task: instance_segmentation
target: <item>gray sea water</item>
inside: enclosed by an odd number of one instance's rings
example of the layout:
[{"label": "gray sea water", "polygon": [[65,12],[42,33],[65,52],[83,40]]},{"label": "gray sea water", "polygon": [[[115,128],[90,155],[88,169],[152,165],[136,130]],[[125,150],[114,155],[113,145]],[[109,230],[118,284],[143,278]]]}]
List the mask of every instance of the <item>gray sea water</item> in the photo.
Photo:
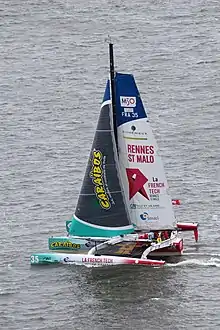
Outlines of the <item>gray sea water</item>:
[{"label": "gray sea water", "polygon": [[[0,213],[1,217],[0,236],[0,330],[59,329],[148,329],[220,329],[220,298],[219,294],[220,276],[220,146],[220,1],[190,0],[134,0],[65,0],[0,0]],[[115,45],[116,67],[122,71],[130,72],[134,74],[151,121],[163,158],[172,196],[181,199],[182,205],[175,210],[179,221],[198,221],[200,225],[200,240],[196,247],[191,234],[185,235],[186,253],[177,264],[160,269],[136,267],[88,268],[83,266],[31,267],[29,263],[30,253],[47,251],[47,238],[51,235],[62,235],[65,231],[65,221],[70,219],[75,207],[92,141],[108,71],[108,46],[106,40],[109,34]]]}]

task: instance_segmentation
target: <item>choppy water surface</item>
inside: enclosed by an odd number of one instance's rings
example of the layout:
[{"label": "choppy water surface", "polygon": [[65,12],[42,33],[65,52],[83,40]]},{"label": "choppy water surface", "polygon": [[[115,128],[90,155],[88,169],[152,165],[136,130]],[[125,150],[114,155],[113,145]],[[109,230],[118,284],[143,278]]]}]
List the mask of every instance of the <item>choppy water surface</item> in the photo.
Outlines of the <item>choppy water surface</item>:
[{"label": "choppy water surface", "polygon": [[[220,129],[220,56],[220,6],[218,1],[182,1],[178,0],[162,1],[114,1],[98,0],[38,1],[0,0],[0,165],[1,248],[0,253],[0,326],[1,330],[24,329],[113,329],[215,329],[220,329],[219,296],[218,292],[220,273],[219,187],[220,175],[219,161]],[[116,65],[120,70],[134,73],[145,104],[148,108],[153,128],[162,153],[173,197],[180,198],[183,204],[176,211],[179,220],[200,221],[200,241],[195,249],[191,234],[186,235],[186,254],[177,265],[169,265],[163,269],[119,267],[112,268],[60,267],[29,267],[29,255],[33,252],[46,252],[48,235],[60,235],[64,233],[66,220],[70,218],[75,206],[91,143],[108,70],[108,60],[106,38],[109,33],[115,43]]]}]

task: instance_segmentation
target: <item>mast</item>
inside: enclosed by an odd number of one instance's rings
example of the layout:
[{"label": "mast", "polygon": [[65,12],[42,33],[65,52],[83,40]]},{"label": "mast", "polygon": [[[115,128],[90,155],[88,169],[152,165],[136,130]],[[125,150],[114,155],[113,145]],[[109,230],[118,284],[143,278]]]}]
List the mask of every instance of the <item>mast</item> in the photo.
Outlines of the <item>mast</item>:
[{"label": "mast", "polygon": [[117,149],[118,149],[117,129],[116,118],[116,100],[115,83],[115,79],[114,60],[113,45],[110,41],[109,46],[109,54],[110,72],[110,85],[111,97],[112,105],[113,119],[114,131],[116,143]]}]

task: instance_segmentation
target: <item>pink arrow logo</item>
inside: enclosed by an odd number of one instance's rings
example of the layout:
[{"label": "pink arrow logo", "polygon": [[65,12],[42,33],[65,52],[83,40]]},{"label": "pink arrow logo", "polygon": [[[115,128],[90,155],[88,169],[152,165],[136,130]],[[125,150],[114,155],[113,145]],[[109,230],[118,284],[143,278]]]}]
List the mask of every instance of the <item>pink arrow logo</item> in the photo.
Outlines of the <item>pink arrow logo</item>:
[{"label": "pink arrow logo", "polygon": [[138,192],[147,199],[149,200],[149,198],[144,188],[145,183],[149,180],[144,176],[144,174],[138,169],[126,169],[126,171],[129,183],[129,200],[136,195],[137,191]]}]

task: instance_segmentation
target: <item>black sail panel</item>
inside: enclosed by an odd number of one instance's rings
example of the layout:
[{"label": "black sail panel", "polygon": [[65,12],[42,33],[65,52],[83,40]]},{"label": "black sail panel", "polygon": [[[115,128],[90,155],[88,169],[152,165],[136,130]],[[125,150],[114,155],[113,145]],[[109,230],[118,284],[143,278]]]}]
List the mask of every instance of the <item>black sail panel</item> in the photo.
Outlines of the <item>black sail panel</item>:
[{"label": "black sail panel", "polygon": [[[81,235],[85,235],[81,231],[82,224],[92,225],[93,229],[97,227],[108,228],[121,228],[122,232],[130,232],[133,230],[123,197],[117,166],[117,155],[112,127],[111,112],[111,104],[104,102],[102,106],[96,131],[87,166],[82,186],[71,227],[70,228],[70,234]],[[80,233],[76,231],[79,226],[80,228]],[[76,223],[80,221],[80,226]]]}]

